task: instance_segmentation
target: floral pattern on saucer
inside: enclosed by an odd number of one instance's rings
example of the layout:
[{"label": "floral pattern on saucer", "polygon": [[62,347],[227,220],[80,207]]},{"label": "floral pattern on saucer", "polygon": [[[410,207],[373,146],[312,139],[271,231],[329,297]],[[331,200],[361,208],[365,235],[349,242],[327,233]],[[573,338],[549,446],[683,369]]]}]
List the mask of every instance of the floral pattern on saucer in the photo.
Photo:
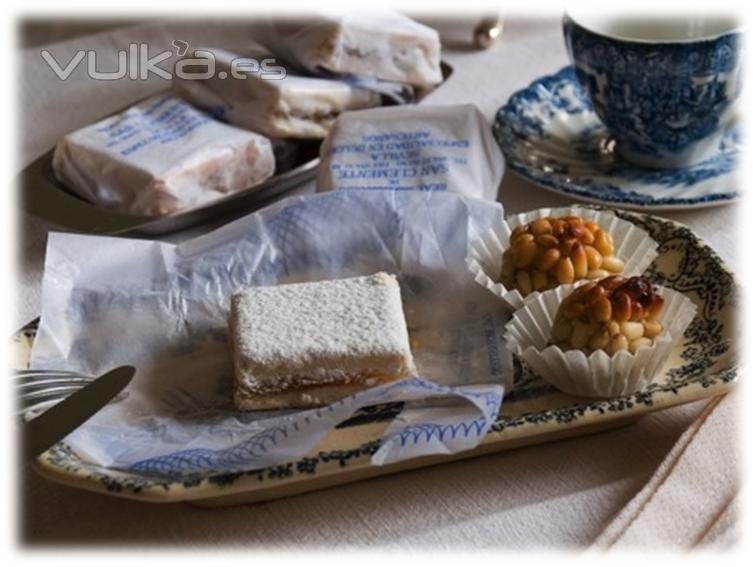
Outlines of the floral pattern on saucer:
[{"label": "floral pattern on saucer", "polygon": [[626,208],[649,209],[695,208],[729,203],[741,197],[736,181],[737,166],[741,143],[741,132],[735,125],[721,133],[716,154],[704,161],[684,167],[662,170],[645,169],[626,162],[614,150],[614,141],[596,114],[586,93],[578,83],[573,67],[569,66],[552,75],[541,77],[524,89],[515,93],[497,113],[493,133],[507,159],[507,166],[531,181],[553,191],[592,202],[616,205]]}]

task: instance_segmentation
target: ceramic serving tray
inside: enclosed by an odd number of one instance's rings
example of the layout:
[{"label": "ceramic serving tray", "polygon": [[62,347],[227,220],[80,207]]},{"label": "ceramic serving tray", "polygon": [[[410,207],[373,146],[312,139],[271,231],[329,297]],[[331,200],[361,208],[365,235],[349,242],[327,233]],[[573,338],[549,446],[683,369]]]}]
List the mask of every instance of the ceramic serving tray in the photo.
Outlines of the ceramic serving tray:
[{"label": "ceramic serving tray", "polygon": [[[319,163],[319,140],[303,140],[296,143],[292,163],[288,168],[265,181],[250,188],[227,196],[197,208],[162,217],[140,216],[109,210],[84,200],[73,192],[55,177],[52,168],[53,148],[29,165],[19,174],[18,181],[21,207],[31,214],[51,223],[82,233],[153,237],[169,234],[221,219],[223,223],[265,206],[305,182],[314,179]],[[452,68],[443,61],[441,67],[443,82],[431,89],[418,93],[416,102],[420,102],[431,92],[443,85],[452,73]]]},{"label": "ceramic serving tray", "polygon": [[[371,465],[370,457],[378,449],[382,432],[399,411],[402,404],[387,404],[363,409],[328,435],[315,449],[299,460],[272,467],[229,474],[208,475],[175,482],[94,466],[78,456],[64,443],[59,443],[36,460],[34,467],[42,476],[62,484],[130,499],[157,502],[187,501],[200,506],[219,506],[264,501],[396,472],[589,433],[626,424],[649,412],[727,393],[738,378],[736,313],[738,308],[737,289],[733,275],[718,256],[688,228],[678,223],[652,216],[616,211],[618,216],[642,227],[659,243],[659,256],[644,274],[653,281],[686,294],[698,307],[697,315],[655,381],[638,393],[609,399],[589,399],[570,396],[557,391],[516,361],[515,388],[504,399],[498,418],[478,447],[463,453],[419,458],[381,467]],[[18,368],[26,366],[37,328],[31,325],[15,335]]]}]

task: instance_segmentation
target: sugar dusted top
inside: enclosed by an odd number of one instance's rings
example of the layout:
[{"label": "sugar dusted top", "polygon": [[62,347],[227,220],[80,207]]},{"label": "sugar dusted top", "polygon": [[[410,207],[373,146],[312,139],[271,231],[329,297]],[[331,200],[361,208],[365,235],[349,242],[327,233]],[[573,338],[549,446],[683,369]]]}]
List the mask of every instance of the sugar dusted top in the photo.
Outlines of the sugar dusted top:
[{"label": "sugar dusted top", "polygon": [[304,366],[321,357],[331,358],[380,355],[387,353],[409,353],[408,335],[402,309],[399,285],[394,276],[381,272],[374,275],[318,282],[291,284],[269,287],[252,287],[235,294],[232,299],[237,338],[235,348],[241,357],[272,368],[282,366]]}]

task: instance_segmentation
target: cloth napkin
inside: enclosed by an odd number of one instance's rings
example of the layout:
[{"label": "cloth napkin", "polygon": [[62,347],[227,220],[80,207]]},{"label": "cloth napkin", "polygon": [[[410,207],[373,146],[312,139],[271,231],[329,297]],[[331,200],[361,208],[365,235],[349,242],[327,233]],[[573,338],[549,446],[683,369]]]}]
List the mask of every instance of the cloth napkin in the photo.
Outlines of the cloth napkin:
[{"label": "cloth napkin", "polygon": [[734,393],[710,400],[699,417],[686,430],[647,483],[606,527],[593,544],[594,549],[613,550],[641,546],[689,548],[710,546],[727,547],[737,540],[736,522],[739,499],[739,454],[734,443],[721,443],[721,439],[731,435],[736,429],[736,407],[738,395]]}]

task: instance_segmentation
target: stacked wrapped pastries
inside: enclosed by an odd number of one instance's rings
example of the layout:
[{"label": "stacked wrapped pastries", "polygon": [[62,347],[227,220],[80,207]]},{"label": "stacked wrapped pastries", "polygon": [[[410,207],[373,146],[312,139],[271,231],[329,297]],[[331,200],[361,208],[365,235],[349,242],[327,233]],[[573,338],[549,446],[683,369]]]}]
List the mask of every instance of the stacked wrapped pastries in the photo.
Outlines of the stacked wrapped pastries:
[{"label": "stacked wrapped pastries", "polygon": [[399,103],[414,102],[416,93],[442,82],[439,33],[395,11],[379,11],[307,16],[303,21],[270,26],[271,33],[251,32],[266,45],[254,44],[235,52],[212,47],[187,49],[175,64],[173,94],[161,94],[64,136],[56,145],[52,167],[57,179],[79,196],[101,207],[140,216],[164,216],[195,208],[258,185],[291,167],[287,155],[307,152],[303,140],[321,140],[328,134],[336,118],[345,111],[377,107],[388,101]]}]

